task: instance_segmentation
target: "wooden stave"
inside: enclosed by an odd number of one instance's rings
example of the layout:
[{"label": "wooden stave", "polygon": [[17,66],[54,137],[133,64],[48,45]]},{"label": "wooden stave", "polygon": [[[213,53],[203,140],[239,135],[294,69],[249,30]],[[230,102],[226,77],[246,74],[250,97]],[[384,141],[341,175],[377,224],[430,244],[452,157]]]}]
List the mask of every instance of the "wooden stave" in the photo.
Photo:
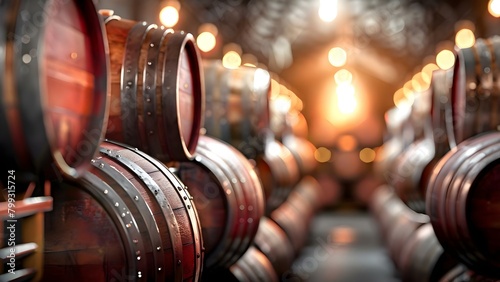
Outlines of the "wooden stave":
[{"label": "wooden stave", "polygon": [[[20,48],[7,48],[12,55],[19,58],[14,62],[7,63],[15,65],[15,70],[9,72],[11,77],[19,77],[17,83],[11,82],[6,85],[2,83],[0,86],[15,89],[25,94],[18,97],[17,106],[19,107],[16,117],[17,126],[22,129],[16,134],[25,140],[24,136],[37,136],[37,138],[28,138],[24,143],[21,139],[14,142],[15,137],[5,134],[0,137],[0,145],[3,149],[1,158],[8,161],[11,170],[14,166],[19,172],[21,179],[28,181],[43,174],[50,179],[55,179],[63,176],[71,178],[79,178],[89,167],[90,159],[96,154],[106,126],[108,106],[108,74],[109,60],[104,28],[92,2],[77,2],[74,10],[86,14],[83,23],[93,36],[91,42],[94,53],[92,57],[93,63],[92,68],[95,75],[93,82],[94,88],[91,112],[88,116],[88,122],[83,128],[77,144],[55,144],[61,141],[57,135],[54,127],[56,122],[47,115],[55,110],[46,109],[50,93],[40,96],[47,84],[35,82],[40,75],[47,72],[40,66],[46,63],[45,57],[31,56],[28,63],[24,63],[21,57],[33,50],[37,50],[40,37],[45,35],[45,31],[32,34],[25,33],[23,26],[28,25],[46,30],[49,23],[45,22],[35,25],[31,15],[42,14],[48,18],[48,13],[59,13],[60,3],[47,4],[47,0],[31,6],[24,1],[18,1],[15,7],[9,7],[14,10],[22,10],[28,15],[30,19],[23,19],[21,24],[12,22],[9,26],[15,30],[10,32],[15,41],[9,40],[0,43],[4,44],[8,41],[10,46],[19,44]],[[1,126],[7,131],[9,122],[3,107],[0,108]],[[4,68],[7,57],[0,56],[0,73],[2,77],[7,74]],[[10,11],[10,19],[14,21],[15,11]],[[30,39],[24,43],[18,40],[26,36]],[[20,150],[27,151],[20,156],[16,156]],[[64,124],[59,120],[57,124],[57,128]],[[1,90],[0,97],[3,101],[3,94]],[[76,112],[74,116],[82,116]],[[25,83],[30,80],[35,83]],[[85,144],[87,150],[82,150]],[[0,40],[4,39],[5,33]],[[26,67],[28,64],[33,67]]]},{"label": "wooden stave", "polygon": [[[495,270],[497,263],[482,255],[489,252],[479,248],[477,236],[470,234],[472,231],[469,226],[469,196],[471,192],[477,189],[472,186],[478,177],[479,173],[486,167],[500,157],[498,150],[498,141],[500,137],[498,133],[491,133],[482,135],[466,140],[458,147],[458,151],[448,159],[448,162],[458,159],[457,164],[450,169],[450,165],[444,167],[444,173],[449,175],[444,181],[438,176],[438,182],[433,185],[438,187],[443,186],[444,190],[441,194],[449,190],[452,190],[445,195],[448,197],[445,202],[434,201],[427,206],[434,212],[429,214],[437,236],[443,247],[447,251],[454,254],[464,263],[470,267],[481,272],[493,275],[498,275]],[[460,162],[460,157],[467,154],[467,159]],[[436,205],[443,205],[437,210],[432,206]],[[449,201],[452,205],[447,204]],[[474,159],[474,163],[470,160]],[[428,194],[428,198],[432,195]]]},{"label": "wooden stave", "polygon": [[[107,130],[107,138],[127,143],[138,148],[164,162],[191,160],[197,145],[199,134],[203,121],[202,112],[204,111],[205,97],[203,86],[202,70],[200,66],[201,58],[192,35],[183,31],[175,31],[151,24],[123,19],[117,16],[109,16],[106,21],[111,52],[111,103],[110,120]],[[180,82],[178,78],[183,70],[181,64],[187,60],[190,69],[193,105],[193,119],[188,136],[189,140],[185,140],[182,125],[183,116],[178,107],[182,94]],[[140,43],[139,49],[127,55],[127,48],[126,44],[130,40],[134,46]],[[129,34],[138,28],[143,31],[142,38],[137,39],[129,38]],[[126,65],[132,65],[129,69],[136,70],[131,77],[125,69]],[[136,62],[129,62],[129,56],[136,57]],[[128,126],[128,130],[123,130],[124,126]],[[130,95],[124,96],[128,91]]]},{"label": "wooden stave", "polygon": [[[154,257],[158,257],[155,253],[165,250],[165,257],[169,256],[169,249],[173,254],[170,265],[158,263],[151,265],[151,261],[144,259],[145,250],[138,253],[134,251],[131,262],[139,262],[150,267],[148,272],[142,271],[129,274],[125,277],[144,278],[151,280],[155,278],[163,282],[166,271],[174,271],[167,276],[167,280],[182,281],[197,281],[201,274],[203,258],[203,250],[199,225],[195,208],[189,194],[182,183],[174,176],[160,163],[141,152],[115,143],[107,142],[101,145],[101,155],[92,162],[92,170],[88,172],[85,181],[75,185],[85,185],[83,189],[96,190],[99,186],[104,186],[99,193],[92,193],[93,197],[104,197],[108,195],[115,195],[110,206],[104,206],[105,209],[113,209],[115,221],[127,217],[129,213],[125,213],[125,207],[129,207],[129,211],[133,216],[135,208],[130,209],[133,205],[146,200],[135,183],[141,184],[151,198],[146,207],[155,207],[160,209],[160,214],[153,215],[151,210],[141,210],[145,213],[136,214],[134,224],[124,224],[120,226],[126,231],[135,226],[145,228],[149,221],[154,224],[142,232],[143,236],[129,236],[129,244],[133,246],[139,243],[131,238],[143,238],[149,236],[153,238],[155,233],[169,237],[161,239],[161,246],[151,243],[159,240],[150,240],[148,246]],[[192,259],[192,267],[187,267],[193,273],[184,273],[187,266],[184,260]],[[159,276],[150,276],[153,265]],[[104,181],[112,179],[119,179],[109,185]],[[116,277],[123,277],[124,273],[110,273]],[[136,174],[137,178],[128,180],[126,176]],[[170,205],[182,205],[185,211]],[[181,224],[188,224],[188,230],[181,228]],[[160,180],[165,184],[169,183],[170,187],[163,185],[159,186]],[[121,178],[110,178],[113,173]],[[138,221],[140,216],[150,216]],[[93,180],[93,184],[89,184],[87,178]],[[120,207],[124,207],[124,211],[116,211]],[[162,221],[164,225],[155,226]],[[172,246],[168,248],[167,240]],[[194,245],[192,249],[186,246]],[[192,238],[186,238],[186,234]],[[152,169],[152,172],[145,172]],[[123,169],[120,173],[119,168]]]},{"label": "wooden stave", "polygon": [[[254,159],[263,154],[266,146],[266,140],[270,133],[270,107],[269,103],[271,87],[271,80],[268,72],[260,68],[240,67],[237,69],[228,69],[223,66],[221,61],[218,60],[204,61],[204,69],[206,93],[206,106],[204,127],[207,135],[218,138],[232,145],[244,154],[248,159]],[[261,72],[264,76],[269,76],[269,80],[264,89],[258,89],[261,91],[252,91],[246,82],[253,78],[257,72]],[[233,83],[241,83],[243,87],[232,87],[229,81],[236,81]],[[218,109],[222,114],[215,116]],[[235,88],[237,91],[236,95],[232,95]],[[252,122],[250,118],[257,119]],[[255,97],[249,97],[250,94]]]}]

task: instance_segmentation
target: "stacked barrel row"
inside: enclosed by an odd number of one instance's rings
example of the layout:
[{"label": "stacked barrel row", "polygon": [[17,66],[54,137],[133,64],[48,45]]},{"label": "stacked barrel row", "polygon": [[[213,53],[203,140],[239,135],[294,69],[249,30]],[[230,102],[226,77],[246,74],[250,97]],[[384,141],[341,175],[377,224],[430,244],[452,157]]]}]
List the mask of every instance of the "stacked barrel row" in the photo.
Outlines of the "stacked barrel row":
[{"label": "stacked barrel row", "polygon": [[[18,265],[16,277],[3,268],[2,280],[31,279],[46,281],[64,280],[79,281],[98,280],[197,281],[224,273],[239,281],[275,280],[290,267],[291,261],[305,242],[309,220],[317,209],[325,203],[316,180],[308,175],[314,168],[314,147],[296,127],[306,124],[299,110],[272,111],[274,100],[272,88],[296,102],[297,97],[271,77],[267,71],[257,68],[226,69],[217,61],[202,62],[191,34],[151,24],[123,19],[109,11],[97,12],[91,2],[53,0],[30,5],[27,1],[5,1],[1,3],[0,50],[0,130],[0,153],[3,171],[16,176],[15,197],[19,207],[32,203],[43,215],[35,223],[19,216],[17,249]],[[5,197],[1,203],[2,218],[7,218],[10,201]],[[36,245],[23,230],[33,230],[42,237]],[[21,259],[37,254],[37,262],[32,269],[28,258],[23,260],[25,269],[20,270]],[[5,188],[13,187],[8,175],[0,180]],[[7,251],[7,232],[2,237],[2,251]],[[50,206],[35,204],[42,198],[50,199]]]},{"label": "stacked barrel row", "polygon": [[[321,196],[321,189],[317,181],[309,175],[316,165],[314,158],[314,146],[302,135],[296,133],[301,131],[305,123],[298,108],[294,105],[294,93],[263,69],[247,67],[232,69],[224,68],[220,61],[204,61],[204,68],[206,92],[205,130],[207,134],[231,144],[247,157],[253,165],[261,181],[265,203],[265,216],[260,218],[257,231],[251,247],[238,260],[212,268],[205,273],[205,281],[211,281],[224,277],[225,281],[275,281],[290,268],[294,258],[303,246],[308,234],[308,225],[315,211],[324,204],[325,198]],[[209,189],[205,189],[205,194],[194,199],[208,199],[213,196]],[[285,102],[286,108],[275,107],[278,102]],[[223,148],[214,147],[214,151],[225,154]],[[189,169],[186,164],[181,164],[179,171]],[[247,206],[241,205],[236,208],[236,212]],[[199,149],[200,156],[203,151],[200,144]],[[199,208],[203,203],[196,203]]]},{"label": "stacked barrel row", "polygon": [[383,147],[383,157],[378,167],[387,179],[387,185],[380,188],[372,200],[372,209],[379,223],[391,255],[406,281],[436,281],[440,279],[451,279],[460,267],[468,269],[470,281],[484,281],[479,279],[498,279],[500,275],[497,244],[500,200],[497,187],[498,183],[500,152],[499,117],[500,89],[498,84],[500,71],[500,37],[496,36],[486,39],[477,39],[473,47],[456,50],[455,66],[451,69],[433,71],[430,89],[417,94],[412,107],[392,109],[385,114],[389,138]]}]

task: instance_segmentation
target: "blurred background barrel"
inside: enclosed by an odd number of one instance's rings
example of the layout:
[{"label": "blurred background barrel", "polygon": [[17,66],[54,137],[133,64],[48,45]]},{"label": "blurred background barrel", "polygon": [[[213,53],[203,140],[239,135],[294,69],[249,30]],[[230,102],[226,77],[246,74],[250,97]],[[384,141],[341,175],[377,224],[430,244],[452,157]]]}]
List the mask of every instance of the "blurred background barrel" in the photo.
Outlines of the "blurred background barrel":
[{"label": "blurred background barrel", "polygon": [[499,267],[500,261],[498,257],[499,245],[497,239],[499,235],[496,219],[500,216],[499,210],[496,204],[499,199],[498,187],[500,163],[500,133],[496,132],[479,135],[464,141],[443,157],[437,165],[428,186],[427,199],[427,210],[437,237],[445,250],[454,255],[464,264],[481,274],[494,277],[500,277]]},{"label": "blurred background barrel", "polygon": [[496,130],[500,122],[498,111],[500,104],[499,94],[495,87],[495,83],[498,79],[498,74],[500,70],[497,61],[499,59],[500,37],[496,36],[487,39],[477,39],[475,45],[471,47],[457,50],[456,60],[453,71],[452,96],[451,95],[453,122],[453,128],[456,142],[459,143],[474,135],[487,131]]},{"label": "blurred background barrel", "polygon": [[206,106],[204,127],[207,135],[216,137],[232,145],[244,154],[248,159],[255,159],[264,152],[270,128],[270,118],[269,99],[271,88],[270,75],[265,69],[241,66],[235,69],[230,69],[223,66],[220,60],[206,60],[203,65],[204,71],[206,98]]},{"label": "blurred background barrel", "polygon": [[203,245],[197,212],[191,197],[186,188],[165,166],[156,160],[137,150],[114,143],[104,142],[101,147],[99,156],[93,160],[91,169],[77,182],[66,181],[56,184],[53,190],[54,204],[53,211],[46,213],[44,281],[87,281],[124,280],[199,281],[203,263]]},{"label": "blurred background barrel", "polygon": [[206,251],[205,269],[214,269],[220,267],[228,267],[236,262],[251,244],[259,226],[259,221],[264,213],[264,198],[260,181],[252,165],[240,152],[228,144],[208,136],[200,136],[199,144],[193,162],[180,162],[177,172],[180,178],[190,189],[196,203],[202,227]]},{"label": "blurred background barrel", "polygon": [[108,66],[109,62],[102,23],[92,1],[70,1],[57,0],[34,2],[28,1],[3,1],[0,5],[0,59],[0,138],[0,153],[2,176],[8,170],[17,170],[17,181],[32,181],[35,177],[44,174],[53,177],[55,172],[74,178],[84,173],[97,150],[105,129],[107,117]]},{"label": "blurred background barrel", "polygon": [[138,148],[163,162],[187,160],[191,159],[196,148],[203,117],[204,101],[204,88],[199,53],[192,35],[181,31],[175,31],[143,22],[136,22],[111,15],[106,20],[111,62],[111,102],[108,127],[106,137]]}]

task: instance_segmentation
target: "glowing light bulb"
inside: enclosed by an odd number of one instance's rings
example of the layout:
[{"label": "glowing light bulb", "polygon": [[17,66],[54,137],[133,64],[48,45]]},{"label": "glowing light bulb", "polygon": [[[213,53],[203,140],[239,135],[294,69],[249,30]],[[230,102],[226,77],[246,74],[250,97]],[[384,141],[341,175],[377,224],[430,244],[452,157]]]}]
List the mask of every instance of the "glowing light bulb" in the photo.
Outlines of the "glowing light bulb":
[{"label": "glowing light bulb", "polygon": [[235,69],[241,66],[241,56],[235,51],[228,51],[223,57],[222,62],[223,66],[230,69]]},{"label": "glowing light bulb", "polygon": [[320,0],[320,6],[319,4],[318,14],[321,20],[325,22],[331,22],[337,17],[338,9],[337,0]]},{"label": "glowing light bulb", "polygon": [[491,15],[495,17],[500,17],[500,0],[490,0],[488,4],[488,10]]},{"label": "glowing light bulb", "polygon": [[436,62],[439,67],[444,70],[450,69],[454,65],[455,61],[455,56],[453,52],[449,50],[445,49],[444,49],[437,54],[436,58]]},{"label": "glowing light bulb", "polygon": [[373,149],[369,148],[365,148],[360,151],[359,156],[360,160],[365,163],[370,163],[374,161],[376,157],[376,153]]},{"label": "glowing light bulb", "polygon": [[347,54],[345,50],[339,47],[333,47],[329,52],[328,57],[330,64],[336,67],[340,67],[346,64],[347,58]]},{"label": "glowing light bulb", "polygon": [[316,149],[314,155],[315,158],[318,162],[323,163],[328,162],[331,158],[332,155],[330,150],[324,147],[320,147]]},{"label": "glowing light bulb", "polygon": [[159,16],[160,20],[161,23],[166,27],[172,27],[176,25],[179,19],[179,12],[175,7],[171,6],[165,6],[160,12]]},{"label": "glowing light bulb", "polygon": [[350,83],[352,82],[353,76],[351,72],[345,69],[341,69],[335,73],[334,77],[335,81],[337,84]]},{"label": "glowing light bulb", "polygon": [[215,35],[207,31],[206,31],[199,34],[196,40],[198,48],[202,51],[204,52],[208,52],[214,49],[214,48],[216,44],[216,39]]},{"label": "glowing light bulb", "polygon": [[462,48],[469,48],[475,45],[475,36],[472,30],[465,28],[458,31],[455,37],[455,43],[457,47]]}]

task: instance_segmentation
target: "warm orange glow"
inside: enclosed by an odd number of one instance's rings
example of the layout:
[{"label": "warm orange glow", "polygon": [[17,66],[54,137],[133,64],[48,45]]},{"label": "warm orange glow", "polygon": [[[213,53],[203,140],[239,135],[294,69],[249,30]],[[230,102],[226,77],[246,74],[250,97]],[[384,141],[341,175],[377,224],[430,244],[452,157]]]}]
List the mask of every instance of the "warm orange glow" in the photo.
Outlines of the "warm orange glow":
[{"label": "warm orange glow", "polygon": [[334,227],[330,232],[329,241],[333,244],[337,244],[344,245],[349,244],[354,242],[356,238],[356,234],[354,230],[350,227],[344,226]]},{"label": "warm orange glow", "polygon": [[355,137],[351,135],[343,135],[338,138],[337,143],[338,148],[342,151],[353,151],[357,146],[357,141]]},{"label": "warm orange glow", "polygon": [[320,0],[320,6],[319,4],[318,14],[321,20],[325,22],[332,22],[337,16],[337,11],[338,9],[337,4],[337,0]]},{"label": "warm orange glow", "polygon": [[413,103],[414,99],[413,94],[409,95],[411,94],[406,95],[404,89],[402,88],[398,90],[397,90],[394,95],[393,100],[396,107],[399,108],[411,107],[411,106]]},{"label": "warm orange glow", "polygon": [[429,88],[430,84],[425,81],[421,72],[420,72],[416,74],[415,74],[412,79],[412,86],[415,91],[420,92],[427,90]]},{"label": "warm orange glow", "polygon": [[422,73],[421,71],[422,77],[422,78],[425,82],[426,83],[430,84],[432,79],[432,74],[434,70],[438,70],[440,68],[435,64],[433,63],[429,63],[422,68]]},{"label": "warm orange glow", "polygon": [[351,72],[345,69],[341,69],[335,73],[334,78],[337,84],[339,84],[348,83],[348,84],[352,83],[353,76]]},{"label": "warm orange glow", "polygon": [[329,50],[328,57],[330,64],[336,67],[341,67],[346,64],[347,58],[347,54],[345,50],[339,47],[335,47]]},{"label": "warm orange glow", "polygon": [[256,57],[254,55],[250,54],[246,53],[248,54],[244,54],[241,56],[242,60],[242,65],[252,67],[257,67],[258,61]]},{"label": "warm orange glow", "polygon": [[465,28],[460,30],[456,33],[455,39],[455,43],[457,47],[462,48],[469,48],[475,45],[475,36],[472,30]]},{"label": "warm orange glow", "polygon": [[228,51],[223,57],[222,62],[223,66],[229,69],[235,69],[241,66],[241,58],[239,54],[235,51]]},{"label": "warm orange glow", "polygon": [[324,147],[320,147],[315,150],[314,155],[315,158],[318,162],[323,163],[328,162],[331,158],[332,155],[330,150]]},{"label": "warm orange glow", "polygon": [[166,27],[172,27],[176,25],[179,19],[179,11],[173,6],[168,5],[170,6],[166,6],[160,11],[159,18],[161,23]]},{"label": "warm orange glow", "polygon": [[337,86],[336,91],[338,106],[339,111],[343,114],[352,114],[355,110],[357,106],[357,102],[355,97],[354,94],[355,92],[354,87],[352,84],[344,83]]},{"label": "warm orange glow", "polygon": [[365,163],[370,163],[374,161],[376,157],[376,153],[373,149],[369,148],[365,148],[360,151],[359,156],[360,160]]},{"label": "warm orange glow", "polygon": [[214,48],[216,44],[216,39],[215,35],[209,32],[205,31],[198,35],[196,42],[199,49],[204,52],[208,52],[214,49]]},{"label": "warm orange glow", "polygon": [[450,69],[454,65],[455,61],[455,56],[453,52],[449,50],[445,49],[444,49],[437,54],[436,58],[436,62],[439,67],[444,70]]},{"label": "warm orange glow", "polygon": [[491,15],[498,18],[499,16],[500,18],[500,0],[490,0],[488,4],[488,10]]},{"label": "warm orange glow", "polygon": [[277,80],[273,79],[271,79],[271,93],[270,98],[273,99],[274,99],[279,95],[280,91],[280,84]]}]

